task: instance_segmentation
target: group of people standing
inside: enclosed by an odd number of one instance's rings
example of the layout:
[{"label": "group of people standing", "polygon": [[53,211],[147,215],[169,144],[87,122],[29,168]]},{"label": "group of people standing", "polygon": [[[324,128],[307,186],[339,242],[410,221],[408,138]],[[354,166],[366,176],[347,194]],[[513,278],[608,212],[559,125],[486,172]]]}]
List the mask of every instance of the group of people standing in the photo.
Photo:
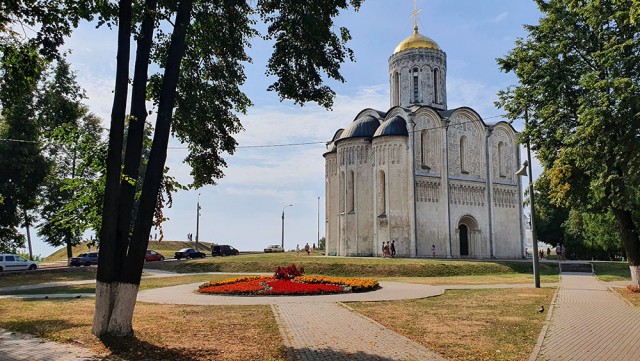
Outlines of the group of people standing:
[{"label": "group of people standing", "polygon": [[393,257],[396,255],[395,242],[393,239],[390,243],[389,241],[385,242],[383,242],[382,248],[382,252],[383,258],[389,257]]}]

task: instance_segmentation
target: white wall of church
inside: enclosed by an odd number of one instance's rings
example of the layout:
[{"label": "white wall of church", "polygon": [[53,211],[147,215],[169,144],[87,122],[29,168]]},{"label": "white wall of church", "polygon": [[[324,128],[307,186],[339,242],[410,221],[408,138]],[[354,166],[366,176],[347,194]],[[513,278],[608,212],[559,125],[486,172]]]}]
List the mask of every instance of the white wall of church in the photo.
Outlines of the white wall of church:
[{"label": "white wall of church", "polygon": [[375,222],[376,233],[375,252],[378,256],[381,252],[383,242],[394,240],[397,256],[411,257],[411,252],[413,240],[412,229],[412,213],[410,184],[407,180],[407,166],[411,164],[408,158],[410,154],[408,150],[407,137],[401,136],[386,136],[374,138],[372,144],[375,156],[374,172],[375,176],[374,182]]},{"label": "white wall of church", "polygon": [[340,197],[338,193],[339,188],[338,185],[339,180],[338,175],[337,152],[334,152],[325,154],[325,205],[326,213],[325,229],[326,251],[328,255],[338,255],[338,241],[339,237],[338,228],[338,222],[340,209],[339,205]]}]

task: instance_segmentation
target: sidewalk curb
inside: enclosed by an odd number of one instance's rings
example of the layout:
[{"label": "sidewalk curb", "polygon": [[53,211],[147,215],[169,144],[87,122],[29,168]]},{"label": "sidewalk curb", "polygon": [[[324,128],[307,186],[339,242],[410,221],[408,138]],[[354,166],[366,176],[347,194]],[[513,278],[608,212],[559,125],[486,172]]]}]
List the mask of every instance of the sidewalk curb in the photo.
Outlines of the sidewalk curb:
[{"label": "sidewalk curb", "polygon": [[529,358],[529,361],[536,361],[538,357],[540,352],[549,327],[554,309],[554,305],[555,305],[559,294],[560,286],[558,286],[555,292],[548,310],[544,325],[540,333],[536,344]]}]

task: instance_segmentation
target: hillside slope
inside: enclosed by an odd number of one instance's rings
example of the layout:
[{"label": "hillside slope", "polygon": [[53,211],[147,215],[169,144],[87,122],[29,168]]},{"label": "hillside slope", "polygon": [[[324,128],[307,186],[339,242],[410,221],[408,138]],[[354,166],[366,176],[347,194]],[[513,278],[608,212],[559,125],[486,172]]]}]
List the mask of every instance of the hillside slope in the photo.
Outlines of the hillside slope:
[{"label": "hillside slope", "polygon": [[[194,242],[182,241],[168,241],[164,240],[162,241],[149,241],[148,249],[152,249],[162,254],[167,258],[173,257],[174,252],[182,248],[194,248]],[[59,261],[67,259],[66,252],[66,247],[62,247],[44,259],[45,262]],[[84,242],[77,246],[73,247],[73,256],[77,256],[78,254],[90,251],[96,251],[95,247],[88,248],[87,245],[88,242]],[[206,242],[199,242],[199,250],[208,254],[210,251],[212,243]]]}]

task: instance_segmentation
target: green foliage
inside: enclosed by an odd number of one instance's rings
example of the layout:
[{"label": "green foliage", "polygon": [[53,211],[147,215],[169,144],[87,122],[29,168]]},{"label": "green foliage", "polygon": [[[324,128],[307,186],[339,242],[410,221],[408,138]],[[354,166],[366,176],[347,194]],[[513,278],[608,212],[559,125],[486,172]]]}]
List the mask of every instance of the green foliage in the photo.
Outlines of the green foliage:
[{"label": "green foliage", "polygon": [[44,63],[33,46],[5,43],[0,45],[0,140],[0,196],[4,200],[0,205],[0,251],[12,251],[24,245],[24,236],[18,233],[17,228],[27,220],[27,212],[35,208],[37,191],[45,177],[48,167],[42,152],[42,146],[39,140],[40,129],[36,121],[34,97],[38,81],[44,68]]},{"label": "green foliage", "polygon": [[517,40],[513,50],[497,62],[503,71],[515,73],[520,83],[499,93],[497,105],[505,109],[509,118],[514,119],[530,115],[529,123],[520,138],[530,141],[548,175],[550,202],[558,207],[589,214],[605,214],[612,211],[627,252],[634,263],[640,263],[640,242],[636,233],[638,222],[637,210],[640,205],[637,193],[640,188],[640,116],[640,41],[637,28],[637,0],[594,0],[588,1],[560,0],[535,0],[543,15],[538,25],[527,25],[528,38]]},{"label": "green foliage", "polygon": [[84,91],[79,87],[69,65],[62,59],[55,68],[53,77],[45,82],[39,100],[39,122],[50,145],[47,154],[51,168],[44,185],[41,196],[41,207],[40,212],[43,220],[37,232],[45,241],[54,246],[79,244],[83,231],[89,229],[99,230],[103,190],[103,180],[102,175],[104,171],[106,145],[101,136],[100,119],[89,113],[81,101],[84,97]]}]

